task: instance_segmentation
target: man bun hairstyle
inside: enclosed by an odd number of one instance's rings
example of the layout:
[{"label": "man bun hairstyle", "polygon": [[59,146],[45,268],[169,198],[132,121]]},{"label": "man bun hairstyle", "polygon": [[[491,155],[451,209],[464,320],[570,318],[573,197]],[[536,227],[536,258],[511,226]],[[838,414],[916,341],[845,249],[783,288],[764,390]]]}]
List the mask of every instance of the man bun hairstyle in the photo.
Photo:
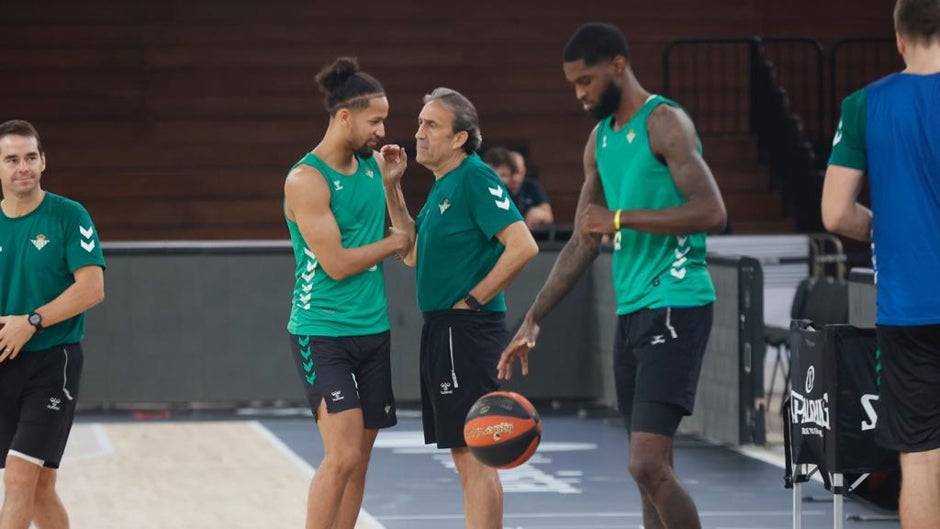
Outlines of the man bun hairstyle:
[{"label": "man bun hairstyle", "polygon": [[582,60],[588,66],[592,66],[603,60],[613,60],[617,55],[621,55],[629,61],[629,53],[626,39],[622,32],[617,27],[607,23],[594,23],[585,23],[579,27],[564,47],[563,56],[563,62],[571,62]]},{"label": "man bun hairstyle", "polygon": [[323,68],[315,77],[320,91],[324,93],[324,105],[329,114],[332,115],[342,108],[357,110],[367,107],[371,98],[385,96],[384,88],[374,77],[360,70],[357,60],[353,57],[340,57],[331,64]]}]

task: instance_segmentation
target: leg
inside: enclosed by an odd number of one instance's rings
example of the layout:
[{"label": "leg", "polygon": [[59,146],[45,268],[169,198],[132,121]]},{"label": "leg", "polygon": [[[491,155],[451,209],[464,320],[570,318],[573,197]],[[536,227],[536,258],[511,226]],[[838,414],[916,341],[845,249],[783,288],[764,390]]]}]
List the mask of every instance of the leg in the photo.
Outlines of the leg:
[{"label": "leg", "polygon": [[[641,497],[643,521],[643,529],[666,529],[652,501],[647,493],[638,485],[638,489]],[[672,451],[670,445],[669,464],[672,468]],[[628,434],[628,443],[631,443],[629,432]]]},{"label": "leg", "polygon": [[33,522],[40,529],[69,529],[69,519],[65,508],[55,489],[57,477],[57,469],[43,468],[40,473],[35,496],[35,511]]},{"label": "leg", "polygon": [[3,506],[0,512],[0,529],[28,529],[34,515],[37,486],[42,468],[42,462],[33,462],[14,455],[8,455],[6,461],[6,468],[4,478],[5,493]]},{"label": "leg", "polygon": [[374,442],[377,436],[378,430],[372,429],[366,429],[363,434],[359,465],[353,471],[342,494],[342,499],[338,513],[332,527],[334,529],[354,529],[358,518],[363,498],[367,471]]},{"label": "leg", "polygon": [[[671,464],[673,442],[670,436],[644,432],[633,432],[631,436],[629,470],[645,499],[648,499],[659,516],[660,527],[669,528],[700,529],[700,523],[694,502],[678,481]],[[646,523],[646,508],[644,504],[644,522]]]},{"label": "leg", "polygon": [[497,470],[481,463],[465,448],[451,448],[451,453],[461,480],[466,525],[466,529],[502,529],[503,501],[503,491]]},{"label": "leg", "polygon": [[306,529],[331,529],[339,511],[348,482],[362,462],[361,447],[363,442],[364,430],[361,410],[357,408],[346,410],[332,414],[328,413],[325,400],[321,400],[318,406],[318,427],[324,446],[324,456],[311,482],[309,491]]},{"label": "leg", "polygon": [[900,457],[902,477],[902,484],[899,509],[902,529],[924,529],[936,527],[940,516],[940,447],[926,452],[901,453]]}]

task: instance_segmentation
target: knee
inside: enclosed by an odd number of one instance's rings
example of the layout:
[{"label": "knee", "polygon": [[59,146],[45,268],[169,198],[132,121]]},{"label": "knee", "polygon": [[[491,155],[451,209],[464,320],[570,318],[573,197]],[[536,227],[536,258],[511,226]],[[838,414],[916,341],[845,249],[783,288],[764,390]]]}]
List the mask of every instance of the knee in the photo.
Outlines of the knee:
[{"label": "knee", "polygon": [[671,477],[672,471],[667,462],[654,458],[643,456],[631,456],[628,467],[629,472],[636,482],[643,490],[650,491],[656,490],[660,485]]},{"label": "knee", "polygon": [[452,449],[452,457],[457,471],[464,486],[468,483],[483,479],[498,479],[498,473],[496,469],[487,466],[477,460],[466,448],[462,449]]},{"label": "knee", "polygon": [[51,469],[43,469],[40,473],[39,478],[36,484],[35,493],[37,499],[44,499],[50,497],[54,497],[56,494],[55,488],[56,484],[56,473]]},{"label": "knee", "polygon": [[4,473],[3,480],[6,497],[31,497],[35,493],[37,486],[37,481],[35,475],[19,472],[12,471],[8,468]]},{"label": "knee", "polygon": [[369,455],[362,452],[351,447],[347,447],[326,454],[321,465],[321,469],[336,473],[342,476],[347,476],[360,469],[368,465]]}]

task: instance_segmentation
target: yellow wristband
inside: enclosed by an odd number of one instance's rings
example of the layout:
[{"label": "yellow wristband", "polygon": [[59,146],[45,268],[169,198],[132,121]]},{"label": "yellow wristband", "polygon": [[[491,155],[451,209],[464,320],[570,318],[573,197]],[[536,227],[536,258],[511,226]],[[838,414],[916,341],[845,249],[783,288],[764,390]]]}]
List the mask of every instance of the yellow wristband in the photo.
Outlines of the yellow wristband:
[{"label": "yellow wristband", "polygon": [[619,209],[615,211],[614,216],[614,223],[615,231],[619,231],[621,228],[621,213],[622,211],[623,210]]}]

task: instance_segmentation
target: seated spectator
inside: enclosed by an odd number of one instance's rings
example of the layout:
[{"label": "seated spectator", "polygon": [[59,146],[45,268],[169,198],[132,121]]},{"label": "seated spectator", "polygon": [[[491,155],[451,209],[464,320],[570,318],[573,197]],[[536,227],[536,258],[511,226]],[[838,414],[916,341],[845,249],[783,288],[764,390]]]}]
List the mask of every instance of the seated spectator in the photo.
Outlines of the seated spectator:
[{"label": "seated spectator", "polygon": [[525,159],[520,153],[500,147],[494,147],[487,150],[483,155],[483,159],[500,177],[530,230],[546,227],[554,222],[552,210],[545,190],[537,180],[526,176]]}]

